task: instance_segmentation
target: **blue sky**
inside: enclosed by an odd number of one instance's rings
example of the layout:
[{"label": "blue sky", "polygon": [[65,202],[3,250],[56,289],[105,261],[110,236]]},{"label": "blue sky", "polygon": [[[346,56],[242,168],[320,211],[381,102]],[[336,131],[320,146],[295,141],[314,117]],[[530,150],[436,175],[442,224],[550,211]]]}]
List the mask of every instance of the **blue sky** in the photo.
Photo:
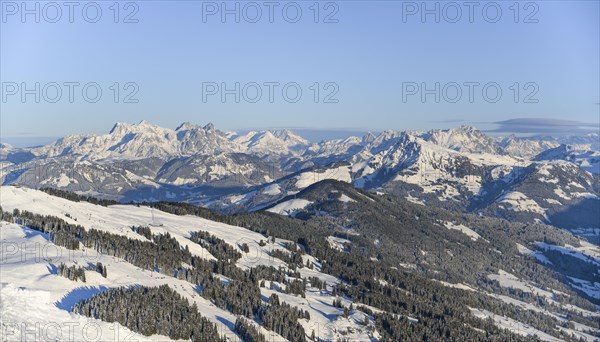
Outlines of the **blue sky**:
[{"label": "blue sky", "polygon": [[[95,17],[95,8],[84,1],[74,8],[73,23],[69,22],[67,7],[62,7],[62,16],[54,24],[55,9],[40,1],[40,22],[30,13],[21,21],[21,2],[2,2],[2,20],[0,30],[2,98],[0,134],[3,140],[62,136],[69,133],[106,133],[116,121],[137,122],[144,119],[171,128],[185,121],[201,124],[212,122],[222,130],[281,127],[338,130],[428,129],[470,124],[486,130],[502,130],[529,133],[548,133],[547,126],[562,126],[558,120],[571,120],[556,131],[577,132],[596,128],[600,118],[599,1],[554,1],[520,2],[518,17],[512,2],[479,2],[471,21],[465,2],[457,2],[463,15],[453,24],[456,9],[440,1],[440,23],[431,13],[422,20],[419,7],[414,15],[407,13],[422,2],[383,1],[356,1],[320,2],[316,24],[314,1],[278,2],[270,24],[267,7],[259,1],[262,17],[254,24],[255,8],[245,2],[227,1],[228,9],[240,6],[240,22],[236,24],[234,15],[209,14],[222,2],[182,1],[139,1],[120,6],[116,24],[113,1],[97,2],[103,13],[96,23],[87,23]],[[97,103],[88,103],[81,94],[82,86],[93,81],[103,92]],[[35,82],[40,84],[40,103],[29,93],[22,102],[22,85],[35,89]],[[240,85],[239,104],[231,93],[221,100],[222,84],[233,90],[237,81]],[[439,82],[439,104],[431,93],[422,101],[423,87],[434,90]],[[65,82],[78,82],[71,104]],[[264,82],[276,82],[272,104]],[[464,82],[477,82],[471,102]],[[529,126],[496,124],[527,119]],[[134,11],[138,23],[124,23],[126,15]],[[124,103],[126,95],[134,90],[137,103]],[[55,98],[55,82],[63,92],[56,104],[49,101]],[[303,11],[297,23],[288,23],[294,19],[297,6]],[[292,103],[297,87],[303,91],[297,102]],[[281,93],[285,84],[289,84],[288,101]],[[116,81],[119,85],[118,104],[114,101]],[[262,97],[254,103],[257,87],[262,91]],[[496,8],[501,8],[502,15],[494,22]],[[495,91],[499,88],[503,95],[495,102]],[[487,100],[481,90],[488,83]],[[323,23],[328,15],[337,22]],[[320,90],[315,103],[315,82]],[[482,7],[487,7],[487,17],[482,14]],[[87,4],[87,17],[81,12]],[[428,2],[431,10],[437,2]],[[285,5],[288,16],[281,13]],[[33,9],[36,2],[26,3]]]}]

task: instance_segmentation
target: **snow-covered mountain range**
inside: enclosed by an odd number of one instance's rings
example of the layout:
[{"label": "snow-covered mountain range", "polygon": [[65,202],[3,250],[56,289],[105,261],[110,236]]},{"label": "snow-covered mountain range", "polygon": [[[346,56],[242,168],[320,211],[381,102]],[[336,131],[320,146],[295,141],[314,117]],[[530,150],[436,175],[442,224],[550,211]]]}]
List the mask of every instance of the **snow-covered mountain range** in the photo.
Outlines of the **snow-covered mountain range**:
[{"label": "snow-covered mountain range", "polygon": [[[202,126],[185,123],[173,130],[142,122],[135,124],[117,123],[108,134],[67,136],[48,145],[25,149],[0,144],[0,243],[4,245],[0,267],[0,318],[12,328],[2,333],[18,341],[29,332],[18,327],[76,324],[83,328],[93,324],[107,341],[120,340],[110,335],[116,330],[135,340],[163,341],[188,339],[174,325],[184,329],[191,319],[162,308],[173,304],[166,297],[180,298],[205,319],[201,329],[216,329],[208,340],[283,341],[367,341],[418,340],[427,335],[439,341],[455,335],[461,340],[495,340],[594,341],[600,333],[600,201],[598,136],[551,138],[491,137],[470,126],[445,130],[384,132],[313,143],[288,130],[253,131],[242,134],[220,131],[211,124]],[[160,296],[127,301],[126,308],[117,303],[141,288],[139,295]],[[84,340],[87,329],[73,331],[74,340]],[[28,257],[31,251],[41,246],[41,257]],[[122,202],[101,201],[76,194]],[[152,320],[143,319],[151,311]]]},{"label": "snow-covered mountain range", "polygon": [[166,200],[197,203],[229,213],[261,209],[324,179],[342,180],[364,189],[398,195],[420,203],[466,212],[474,212],[531,222],[542,222],[587,232],[597,227],[600,220],[598,179],[600,154],[598,150],[598,134],[575,137],[549,138],[491,137],[469,125],[447,130],[414,131],[386,131],[376,134],[312,143],[289,130],[253,131],[243,134],[219,131],[211,123],[204,126],[184,123],[175,129],[163,128],[143,121],[137,124],[117,123],[108,134],[68,136],[44,146],[18,149],[5,144],[0,147],[1,179],[3,185],[20,184],[35,188],[54,187],[70,191],[128,202]]}]

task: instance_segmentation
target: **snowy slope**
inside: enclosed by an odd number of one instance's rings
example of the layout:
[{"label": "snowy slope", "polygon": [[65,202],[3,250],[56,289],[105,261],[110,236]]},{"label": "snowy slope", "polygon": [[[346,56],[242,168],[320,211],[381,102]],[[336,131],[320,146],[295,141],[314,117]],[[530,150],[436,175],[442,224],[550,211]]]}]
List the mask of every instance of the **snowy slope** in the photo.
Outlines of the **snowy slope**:
[{"label": "snowy slope", "polygon": [[[29,329],[34,329],[36,322],[46,327],[57,328],[59,334],[67,337],[71,326],[76,341],[88,336],[95,336],[95,328],[99,329],[103,341],[151,340],[160,341],[171,340],[165,336],[153,336],[149,338],[132,332],[117,323],[108,323],[78,315],[69,312],[70,308],[78,301],[114,287],[140,285],[152,287],[167,284],[192,303],[196,303],[201,313],[219,325],[222,332],[234,336],[230,329],[235,321],[235,316],[214,306],[213,304],[196,294],[195,286],[187,282],[138,268],[120,259],[101,255],[89,250],[71,251],[53,244],[42,234],[18,225],[3,222],[1,227],[3,244],[18,247],[9,254],[0,266],[2,277],[2,308],[0,312],[4,324],[25,324],[26,330],[21,326],[15,333],[15,339],[21,340],[20,335],[26,335]],[[108,267],[109,271],[106,279],[96,272],[86,272],[86,283],[75,282],[56,274],[54,269],[62,262],[68,265],[74,264],[83,265],[99,262]]]},{"label": "snowy slope", "polygon": [[421,135],[421,138],[437,145],[461,152],[499,154],[503,154],[503,151],[500,145],[492,138],[487,136],[475,128],[470,126],[460,126],[462,127],[445,130],[433,130]]},{"label": "snowy slope", "polygon": [[231,138],[231,140],[246,147],[248,151],[255,153],[268,154],[292,155],[301,153],[310,145],[309,141],[294,133],[288,130],[272,130],[268,131],[252,131],[240,136],[235,136]]},{"label": "snowy slope", "polygon": [[295,211],[299,210],[304,209],[311,204],[311,202],[303,199],[290,199],[290,200],[280,203],[269,209],[267,211],[275,213],[282,215],[291,215]]},{"label": "snowy slope", "polygon": [[554,141],[533,139],[519,138],[513,135],[511,135],[502,139],[499,144],[505,152],[512,156],[525,158],[526,159],[530,159],[534,157],[540,153],[549,149],[557,147],[559,143]]},{"label": "snowy slope", "polygon": [[[202,315],[217,323],[221,332],[234,342],[237,338],[232,329],[236,319],[235,315],[218,308],[198,294],[194,284],[134,266],[118,258],[102,255],[90,249],[69,251],[48,241],[48,236],[16,224],[2,222],[0,226],[0,239],[3,245],[15,246],[4,258],[0,264],[2,305],[0,316],[5,324],[30,326],[36,322],[64,325],[74,321],[80,330],[75,336],[87,333],[83,328],[88,324],[94,324],[100,330],[105,341],[122,340],[109,334],[118,331],[125,336],[138,337],[140,341],[151,340],[164,341],[169,339],[163,336],[146,337],[133,334],[122,326],[100,322],[70,313],[69,309],[78,301],[114,287],[139,285],[150,286],[168,285],[197,306]],[[207,250],[188,240],[190,232],[202,230],[213,234],[241,252],[240,245],[246,243],[251,250],[236,262],[238,267],[245,269],[262,265],[287,268],[287,263],[271,256],[272,249],[284,249],[284,240],[277,239],[274,244],[259,245],[266,237],[249,230],[192,216],[178,216],[145,207],[119,205],[104,207],[84,202],[73,202],[31,189],[12,187],[0,187],[0,204],[4,211],[11,211],[17,208],[39,214],[56,216],[68,222],[81,225],[87,229],[93,228],[135,239],[145,239],[128,228],[135,225],[149,226],[153,234],[169,232],[182,246],[187,246],[192,254],[208,259],[214,258]],[[364,314],[356,312],[356,320],[341,321],[338,317],[339,309],[333,308],[331,293],[327,290],[313,290],[307,291],[307,300],[311,303],[311,322],[300,322],[308,329],[316,329],[319,336],[334,336],[343,326],[357,332],[360,338],[366,338],[367,334],[363,329]],[[71,281],[56,274],[56,266],[61,263],[82,265],[99,262],[108,267],[108,277],[104,278],[95,272],[86,272],[87,283]],[[317,277],[330,286],[339,283],[338,279],[319,272],[319,261],[307,255],[303,256],[315,265],[314,269],[303,268],[300,272],[303,277]],[[283,300],[304,309],[305,300],[289,295],[278,293]],[[285,339],[263,329],[264,334],[278,341]],[[368,332],[371,337],[376,333],[371,324]],[[14,337],[20,340],[21,331],[14,331]]]},{"label": "snowy slope", "polygon": [[600,151],[595,151],[578,149],[573,146],[563,144],[552,149],[546,150],[535,157],[534,160],[562,160],[571,162],[577,165],[581,168],[593,174],[600,174]]}]

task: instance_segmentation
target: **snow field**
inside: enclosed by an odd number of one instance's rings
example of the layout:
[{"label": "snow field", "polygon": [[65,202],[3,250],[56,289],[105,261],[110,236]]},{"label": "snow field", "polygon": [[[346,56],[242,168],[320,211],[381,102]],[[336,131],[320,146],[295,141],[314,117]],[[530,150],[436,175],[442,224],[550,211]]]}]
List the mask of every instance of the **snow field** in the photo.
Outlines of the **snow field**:
[{"label": "snow field", "polygon": [[[122,341],[108,335],[116,329],[127,336],[137,336],[139,341],[151,340],[160,341],[168,340],[166,336],[146,337],[132,333],[121,326],[101,322],[70,313],[70,309],[76,302],[111,288],[123,286],[156,286],[167,284],[192,303],[196,303],[202,315],[217,324],[222,334],[232,341],[238,338],[233,331],[236,316],[219,308],[199,295],[194,285],[182,280],[141,269],[118,258],[102,255],[88,248],[71,251],[49,242],[46,235],[22,226],[3,222],[0,231],[0,239],[4,247],[0,269],[3,305],[0,314],[4,322],[30,326],[33,322],[29,317],[44,324],[66,324],[71,321],[97,323],[101,334],[111,341]],[[131,226],[149,226],[153,234],[169,233],[183,246],[188,246],[192,254],[208,259],[214,258],[207,250],[188,240],[190,232],[202,230],[211,233],[239,250],[243,256],[237,263],[238,268],[247,269],[260,265],[288,268],[284,262],[270,256],[273,249],[285,250],[284,244],[290,242],[279,238],[260,247],[260,241],[267,242],[267,237],[243,228],[206,220],[195,216],[178,216],[141,206],[119,205],[104,207],[85,202],[73,202],[35,190],[13,187],[1,187],[0,192],[0,204],[5,212],[16,208],[43,215],[53,215],[73,224],[79,224],[89,230],[93,228],[135,239],[146,239],[130,230]],[[323,333],[330,333],[323,329],[337,329],[330,334],[341,336],[354,329],[356,335],[346,336],[365,336],[356,320],[364,321],[363,313],[354,313],[349,320],[330,322],[334,318],[332,300],[319,302],[315,299],[311,304],[320,310],[311,310],[311,321],[303,323],[309,336],[312,331],[307,327],[318,325]],[[86,271],[86,283],[72,281],[56,274],[56,269],[62,261],[68,266],[76,264],[84,267],[99,262],[107,267],[107,279],[93,271]],[[309,255],[304,255],[302,261],[311,263],[314,267],[297,269],[303,278],[315,276],[331,286],[340,282],[337,278],[321,273],[319,261]],[[283,341],[283,337],[260,328],[270,341]],[[251,252],[245,254],[238,246],[247,243]],[[80,341],[87,337],[81,331],[72,341]],[[317,296],[310,288],[306,293],[309,299]],[[21,335],[15,330],[15,339],[20,341]],[[20,312],[20,306],[30,311]],[[328,298],[325,292],[318,297]],[[44,298],[38,306],[39,298]],[[306,305],[298,302],[290,304]]]}]

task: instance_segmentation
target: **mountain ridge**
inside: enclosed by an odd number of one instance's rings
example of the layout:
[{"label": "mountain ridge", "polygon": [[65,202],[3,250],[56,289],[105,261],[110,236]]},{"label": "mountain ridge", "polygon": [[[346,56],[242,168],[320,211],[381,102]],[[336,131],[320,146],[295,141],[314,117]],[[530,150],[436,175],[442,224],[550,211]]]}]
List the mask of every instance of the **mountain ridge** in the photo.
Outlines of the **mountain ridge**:
[{"label": "mountain ridge", "polygon": [[[268,207],[285,197],[301,191],[312,184],[325,179],[340,180],[369,191],[389,193],[419,202],[462,212],[478,211],[485,214],[532,222],[538,220],[568,228],[594,232],[589,219],[583,226],[564,225],[597,210],[600,193],[597,185],[600,161],[598,152],[585,149],[593,134],[578,138],[562,138],[578,145],[557,145],[558,139],[540,140],[511,137],[500,139],[491,137],[471,126],[423,131],[404,131],[386,130],[378,134],[368,133],[363,136],[312,143],[289,130],[250,131],[242,135],[220,131],[211,122],[203,126],[185,122],[173,129],[158,126],[146,121],[135,124],[117,122],[108,134],[67,136],[47,145],[26,149],[17,149],[3,144],[0,154],[3,185],[19,184],[35,188],[50,187],[127,202],[174,200],[199,204],[228,213],[240,212]],[[515,156],[514,149],[522,152]]]}]

